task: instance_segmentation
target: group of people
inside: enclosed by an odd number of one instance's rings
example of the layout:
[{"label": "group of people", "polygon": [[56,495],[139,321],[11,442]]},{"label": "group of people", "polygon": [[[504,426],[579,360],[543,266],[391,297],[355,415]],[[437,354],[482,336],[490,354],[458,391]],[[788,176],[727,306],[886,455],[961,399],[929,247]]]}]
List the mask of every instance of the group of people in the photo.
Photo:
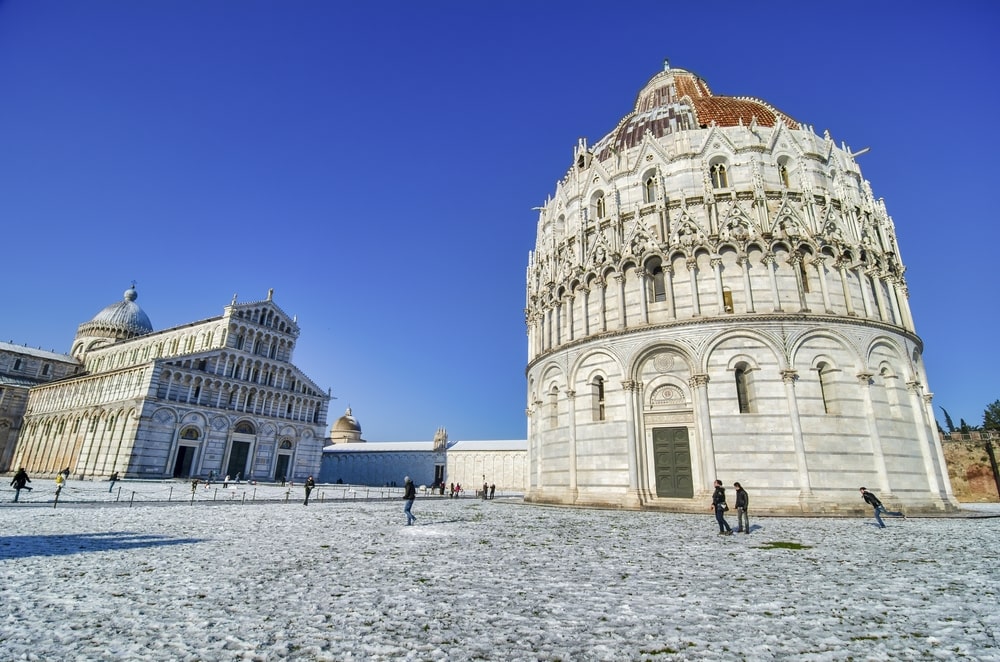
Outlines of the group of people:
[{"label": "group of people", "polygon": [[[719,528],[719,535],[732,535],[734,532],[725,518],[725,512],[729,510],[726,500],[725,489],[721,481],[716,479],[714,483],[714,490],[712,500],[712,506]],[[748,494],[738,481],[733,484],[736,491],[736,507],[738,522],[737,533],[750,534],[750,529],[748,514],[748,507],[749,499]]]},{"label": "group of people", "polygon": [[[729,510],[726,498],[725,489],[721,480],[715,479],[714,488],[711,507],[715,515],[719,528],[719,535],[732,535],[734,532],[725,518],[725,512]],[[751,530],[748,517],[748,509],[749,499],[747,491],[743,488],[739,482],[734,482],[733,486],[736,494],[735,505],[738,521],[736,533],[741,533],[749,534]],[[875,494],[869,491],[864,487],[860,487],[861,496],[866,503],[873,507],[876,524],[879,528],[887,528],[882,519],[882,515],[905,518],[903,512],[893,511],[888,511]]]}]

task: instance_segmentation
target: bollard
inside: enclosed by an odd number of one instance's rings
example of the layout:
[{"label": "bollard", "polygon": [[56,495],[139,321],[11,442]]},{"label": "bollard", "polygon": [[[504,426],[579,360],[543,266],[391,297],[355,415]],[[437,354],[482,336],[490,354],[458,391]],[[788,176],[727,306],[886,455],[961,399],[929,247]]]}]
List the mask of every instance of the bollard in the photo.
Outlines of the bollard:
[{"label": "bollard", "polygon": [[172,485],[169,489],[168,498],[168,502],[170,502],[172,498],[172,492],[173,488]]},{"label": "bollard", "polygon": [[61,486],[56,490],[53,504],[53,508],[56,508],[58,501],[61,489]]},{"label": "bollard", "polygon": [[242,496],[242,499],[241,504],[245,504],[245,500],[246,494],[245,491]]},{"label": "bollard", "polygon": [[213,501],[215,501],[217,497],[218,493],[218,488],[216,488],[213,494]]},{"label": "bollard", "polygon": [[255,501],[256,488],[254,488],[253,493],[251,499],[251,501]]},{"label": "bollard", "polygon": [[133,491],[132,490],[131,494],[129,506],[131,509],[134,500],[135,492]]},{"label": "bollard", "polygon": [[119,487],[119,489],[116,495],[116,499],[115,500],[116,502],[120,501],[120,498],[122,487]]}]

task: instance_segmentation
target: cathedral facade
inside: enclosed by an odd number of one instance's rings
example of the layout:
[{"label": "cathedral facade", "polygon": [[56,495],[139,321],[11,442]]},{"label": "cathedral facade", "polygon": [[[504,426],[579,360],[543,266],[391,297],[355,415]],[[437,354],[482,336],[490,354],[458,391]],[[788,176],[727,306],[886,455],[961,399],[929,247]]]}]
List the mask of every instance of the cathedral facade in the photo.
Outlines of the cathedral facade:
[{"label": "cathedral facade", "polygon": [[778,513],[830,513],[854,511],[862,506],[857,487],[864,485],[916,512],[956,508],[936,429],[920,339],[916,333],[893,221],[862,175],[854,153],[757,98],[716,96],[696,74],[666,65],[638,94],[633,110],[597,143],[578,142],[571,167],[541,209],[527,271],[528,390],[528,501],[705,512],[716,477],[728,486],[738,480],[754,494],[754,510]]},{"label": "cathedral facade", "polygon": [[79,367],[63,371],[70,376],[29,388],[17,442],[10,453],[10,468],[25,467],[29,473],[53,474],[68,467],[75,478],[104,478],[116,472],[128,478],[217,477],[238,475],[246,480],[301,480],[320,471],[329,396],[290,362],[300,330],[297,323],[274,303],[271,291],[265,300],[237,304],[235,296],[223,315],[156,332],[138,303],[134,286],[126,291],[122,300],[108,306],[79,327],[66,363]]}]

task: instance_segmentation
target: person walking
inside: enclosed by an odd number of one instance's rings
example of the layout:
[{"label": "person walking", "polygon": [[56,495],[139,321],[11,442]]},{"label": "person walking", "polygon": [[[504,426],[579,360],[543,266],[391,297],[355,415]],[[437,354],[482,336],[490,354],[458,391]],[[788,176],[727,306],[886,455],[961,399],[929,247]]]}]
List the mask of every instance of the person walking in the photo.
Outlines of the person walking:
[{"label": "person walking", "polygon": [[737,533],[742,532],[745,534],[750,534],[750,528],[748,516],[748,503],[749,499],[748,494],[739,482],[735,482],[734,487],[736,491],[736,498],[735,507],[737,512],[738,520]]},{"label": "person walking", "polygon": [[312,475],[310,475],[305,482],[304,486],[305,492],[305,496],[304,505],[308,505],[311,492],[315,488],[315,483],[314,479]]},{"label": "person walking", "polygon": [[407,526],[411,525],[417,519],[412,513],[412,507],[415,500],[415,488],[414,484],[409,476],[404,477],[404,492],[403,497],[405,505],[404,506],[404,513],[407,518]]},{"label": "person walking", "polygon": [[26,472],[25,468],[21,467],[12,478],[11,485],[15,490],[15,495],[13,502],[18,502],[19,500],[20,490],[25,489],[31,491],[31,487],[26,484],[31,482],[31,480]]},{"label": "person walking", "polygon": [[722,482],[717,479],[714,482],[714,491],[712,499],[712,509],[714,510],[717,522],[719,526],[719,535],[732,535],[732,530],[724,516],[724,512],[729,509],[726,502],[725,491]]},{"label": "person walking", "polygon": [[115,471],[109,478],[110,485],[109,486],[109,493],[113,491],[114,484],[119,480],[119,472]]},{"label": "person walking", "polygon": [[887,511],[882,503],[874,493],[867,491],[865,487],[860,487],[860,492],[864,501],[873,507],[874,511],[874,517],[879,528],[887,528],[880,516],[882,514],[893,517],[905,517],[902,512]]},{"label": "person walking", "polygon": [[56,487],[55,498],[58,499],[62,489],[66,482],[66,478],[63,471],[56,475],[55,481]]}]

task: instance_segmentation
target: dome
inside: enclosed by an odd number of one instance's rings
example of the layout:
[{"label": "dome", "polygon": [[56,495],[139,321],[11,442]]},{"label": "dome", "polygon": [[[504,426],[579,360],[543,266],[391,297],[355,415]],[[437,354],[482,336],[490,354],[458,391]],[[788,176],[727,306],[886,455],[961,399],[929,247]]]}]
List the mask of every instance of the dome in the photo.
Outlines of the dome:
[{"label": "dome", "polygon": [[618,126],[594,146],[593,153],[601,160],[616,152],[636,146],[648,130],[655,139],[677,131],[713,126],[729,127],[754,123],[760,126],[771,127],[780,122],[791,128],[799,128],[798,122],[762,100],[750,97],[715,96],[705,81],[691,72],[664,64],[665,68],[651,79],[638,94],[633,111],[619,122]]},{"label": "dome", "polygon": [[361,427],[359,423],[352,415],[351,409],[349,406],[344,415],[336,420],[332,428],[332,431],[337,432],[361,432]]},{"label": "dome", "polygon": [[136,302],[137,294],[134,285],[125,291],[122,300],[106,307],[98,313],[88,322],[80,326],[78,333],[83,333],[121,339],[127,339],[151,333],[153,328],[147,315]]}]

